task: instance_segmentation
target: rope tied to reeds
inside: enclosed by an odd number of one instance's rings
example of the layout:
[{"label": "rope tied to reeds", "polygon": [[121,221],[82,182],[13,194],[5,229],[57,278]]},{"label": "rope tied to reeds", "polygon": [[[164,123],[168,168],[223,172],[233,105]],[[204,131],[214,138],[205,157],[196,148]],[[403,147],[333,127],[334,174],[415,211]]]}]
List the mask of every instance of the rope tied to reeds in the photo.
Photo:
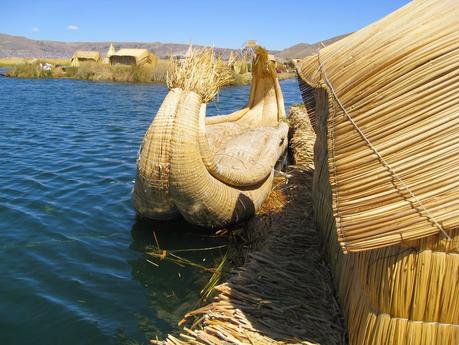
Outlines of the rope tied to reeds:
[{"label": "rope tied to reeds", "polygon": [[[354,128],[378,158],[382,164],[389,172],[401,185],[418,204],[420,206],[421,210],[411,203],[421,215],[426,214],[427,218],[447,239],[451,241],[451,238],[442,226],[410,188],[397,173],[393,167],[389,164],[378,150],[371,142],[354,120],[349,113],[340,100],[332,84],[328,78],[322,61],[320,59],[320,50],[317,54],[319,65],[317,72],[321,74],[328,88],[331,92],[334,98],[341,109]],[[333,152],[334,174],[336,190],[338,190],[335,155]],[[333,136],[333,146],[335,142],[335,138]],[[337,205],[337,212],[339,210]]]}]

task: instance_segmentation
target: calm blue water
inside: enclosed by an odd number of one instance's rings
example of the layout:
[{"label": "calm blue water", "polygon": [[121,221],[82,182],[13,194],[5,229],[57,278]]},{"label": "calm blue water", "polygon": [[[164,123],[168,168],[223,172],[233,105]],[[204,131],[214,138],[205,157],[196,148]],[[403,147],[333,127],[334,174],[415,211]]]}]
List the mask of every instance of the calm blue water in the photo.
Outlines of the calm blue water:
[{"label": "calm blue water", "polygon": [[[161,247],[170,249],[183,248],[196,248],[219,245],[221,241],[195,229],[183,222],[156,223],[137,220],[130,201],[134,178],[136,157],[142,137],[168,90],[163,86],[150,84],[97,83],[72,80],[37,80],[0,78],[0,344],[116,344],[128,339],[146,343],[147,339],[174,330],[178,319],[198,301],[200,289],[210,276],[200,270],[180,267],[162,261],[159,268],[146,261],[145,248],[154,243],[152,233],[156,232]],[[249,87],[230,87],[222,90],[218,102],[209,106],[209,114],[227,113],[243,106],[247,100]],[[296,80],[282,81],[286,105],[301,102]],[[187,257],[211,265],[222,251],[192,253]]]}]

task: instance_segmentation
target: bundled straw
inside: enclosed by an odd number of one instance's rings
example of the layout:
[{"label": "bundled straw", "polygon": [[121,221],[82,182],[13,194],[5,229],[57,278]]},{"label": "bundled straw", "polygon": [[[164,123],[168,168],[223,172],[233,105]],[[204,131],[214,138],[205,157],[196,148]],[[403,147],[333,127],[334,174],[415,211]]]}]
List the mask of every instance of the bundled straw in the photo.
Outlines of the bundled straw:
[{"label": "bundled straw", "polygon": [[304,106],[292,106],[289,110],[288,119],[291,127],[290,140],[290,146],[293,153],[293,160],[295,164],[304,167],[304,169],[311,171],[314,169],[314,161],[313,156],[314,152],[313,147],[316,137]]},{"label": "bundled straw", "polygon": [[269,61],[269,56],[268,52],[264,49],[260,47],[257,47],[256,52],[256,57],[254,61],[253,66],[254,73],[260,76],[267,77],[277,78],[275,66],[275,62],[273,61]]},{"label": "bundled straw", "polygon": [[172,71],[167,78],[167,84],[170,89],[179,88],[185,91],[192,91],[198,93],[202,98],[203,103],[208,103],[213,99],[221,87],[228,84],[232,81],[231,69],[218,58],[215,57],[214,50],[210,48],[205,48],[199,51],[195,51],[191,50],[191,54],[185,59],[172,61],[173,66]]},{"label": "bundled straw", "polygon": [[[459,204],[456,199],[459,192],[459,83],[459,3],[455,0],[428,0],[413,2],[383,19],[321,50],[318,55],[306,58],[302,62],[299,73],[302,79],[302,91],[306,106],[318,133],[322,132],[328,138],[319,145],[325,145],[329,175],[325,176],[332,184],[332,199],[339,241],[345,251],[359,251],[376,248],[440,233],[447,237],[447,232],[459,227]],[[320,89],[327,91],[323,94],[314,96]]]},{"label": "bundled straw", "polygon": [[300,70],[302,95],[318,136],[315,147],[314,204],[315,216],[323,237],[340,299],[345,311],[351,345],[387,344],[404,345],[459,344],[459,212],[457,197],[459,191],[458,158],[459,104],[458,89],[459,45],[459,3],[450,0],[434,1],[414,1],[382,20],[320,51],[318,56],[304,59]]}]

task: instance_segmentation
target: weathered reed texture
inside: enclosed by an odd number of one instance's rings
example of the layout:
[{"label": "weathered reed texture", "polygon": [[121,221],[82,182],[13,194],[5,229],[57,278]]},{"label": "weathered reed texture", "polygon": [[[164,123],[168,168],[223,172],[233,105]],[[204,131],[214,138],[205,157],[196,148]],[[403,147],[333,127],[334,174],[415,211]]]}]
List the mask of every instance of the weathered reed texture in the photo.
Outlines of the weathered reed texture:
[{"label": "weathered reed texture", "polygon": [[119,64],[124,65],[149,65],[155,67],[158,60],[157,56],[146,49],[121,49],[113,53],[108,57],[110,65],[115,65]]},{"label": "weathered reed texture", "polygon": [[71,60],[71,66],[76,66],[74,67],[80,66],[81,63],[86,62],[99,62],[100,58],[100,56],[99,52],[93,51],[76,51],[72,57]]},{"label": "weathered reed texture", "polygon": [[313,149],[316,137],[314,130],[309,120],[307,111],[303,105],[299,106],[293,106],[289,108],[288,118],[290,126],[290,146],[293,157],[294,164],[300,166],[309,171],[314,170],[314,151]]},{"label": "weathered reed texture", "polygon": [[277,190],[283,191],[284,199],[275,194],[274,200],[268,198],[265,207],[272,201],[276,212],[272,212],[269,217],[255,217],[246,231],[259,231],[260,224],[264,229],[266,242],[259,250],[249,253],[247,261],[243,267],[234,272],[226,283],[216,287],[217,295],[212,303],[186,314],[188,325],[179,337],[170,336],[164,341],[151,341],[156,344],[171,345],[196,344],[323,344],[346,344],[346,337],[338,304],[335,299],[330,272],[323,258],[317,231],[314,226],[311,212],[304,213],[304,209],[312,210],[311,199],[311,173],[306,171],[304,166],[297,166],[287,169],[288,183],[277,186]]},{"label": "weathered reed texture", "polygon": [[195,54],[177,64],[167,80],[171,89],[145,136],[139,156],[133,197],[136,210],[143,216],[158,219],[168,219],[180,214],[191,223],[208,227],[219,227],[239,222],[252,216],[266,198],[271,189],[275,163],[284,153],[287,147],[288,125],[284,123],[285,113],[283,99],[279,84],[265,50],[259,48],[254,63],[254,75],[248,107],[227,116],[219,116],[206,119],[206,103],[214,97],[220,86],[228,82],[230,73],[228,67],[215,58],[210,50]]},{"label": "weathered reed texture", "polygon": [[[323,176],[330,181],[333,210],[339,241],[345,251],[359,251],[381,247],[450,231],[459,226],[459,168],[459,16],[459,3],[455,0],[427,1],[414,1],[383,19],[321,50],[319,54],[303,60],[299,73],[304,82],[302,88],[305,104],[314,122],[318,122],[319,110],[327,119],[326,126],[320,130],[327,134],[328,159],[322,163],[328,165],[329,174]],[[328,90],[321,104],[312,98],[316,87]]]},{"label": "weathered reed texture", "polygon": [[459,230],[450,231],[451,241],[440,234],[382,248],[354,253],[344,254],[337,239],[336,225],[332,205],[332,186],[329,182],[327,121],[328,112],[327,91],[319,88],[315,93],[317,105],[316,116],[317,139],[315,147],[315,168],[313,189],[315,217],[322,234],[334,276],[341,304],[344,309],[347,322],[350,345],[386,344],[395,345],[428,345],[432,344],[455,345],[459,342],[459,259]]},{"label": "weathered reed texture", "polygon": [[116,51],[112,43],[111,43],[107,52],[105,56],[102,61],[103,64],[110,64],[110,58],[114,53],[115,55]]}]

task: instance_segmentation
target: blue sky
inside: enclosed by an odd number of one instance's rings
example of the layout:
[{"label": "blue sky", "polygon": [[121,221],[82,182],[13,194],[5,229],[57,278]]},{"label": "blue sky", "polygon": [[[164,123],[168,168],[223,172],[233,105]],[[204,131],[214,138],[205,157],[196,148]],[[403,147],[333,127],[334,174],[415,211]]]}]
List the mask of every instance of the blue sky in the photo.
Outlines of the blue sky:
[{"label": "blue sky", "polygon": [[287,0],[244,1],[240,0],[223,1],[141,0],[122,1],[88,0],[59,1],[55,0],[0,0],[0,32],[28,37],[34,39],[69,41],[128,41],[186,43],[210,45],[220,47],[239,48],[246,39],[255,39],[261,44],[270,49],[282,49],[301,42],[312,43],[345,33],[357,30],[386,15],[409,2],[408,0],[348,1],[332,0],[299,1]]}]

